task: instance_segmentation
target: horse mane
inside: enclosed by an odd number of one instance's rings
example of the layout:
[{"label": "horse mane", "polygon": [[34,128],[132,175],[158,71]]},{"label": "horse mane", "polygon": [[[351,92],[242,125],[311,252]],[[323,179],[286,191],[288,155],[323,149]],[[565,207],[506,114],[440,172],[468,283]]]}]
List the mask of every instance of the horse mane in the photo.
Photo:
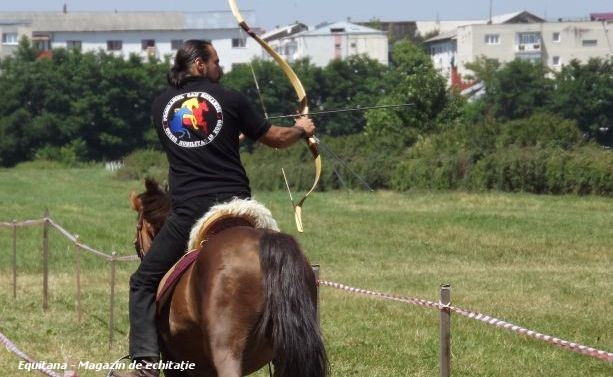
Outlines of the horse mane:
[{"label": "horse mane", "polygon": [[145,185],[146,191],[138,195],[138,197],[141,201],[144,219],[154,227],[156,235],[159,232],[170,213],[172,206],[171,197],[167,189],[163,189],[159,183],[154,179],[149,177],[145,179]]}]

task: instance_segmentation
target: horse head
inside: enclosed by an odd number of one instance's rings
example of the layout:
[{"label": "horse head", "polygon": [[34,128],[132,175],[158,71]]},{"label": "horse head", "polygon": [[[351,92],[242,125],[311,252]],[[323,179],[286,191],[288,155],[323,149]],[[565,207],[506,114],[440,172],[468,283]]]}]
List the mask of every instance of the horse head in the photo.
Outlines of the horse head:
[{"label": "horse head", "polygon": [[135,249],[141,260],[150,248],[153,240],[162,227],[171,210],[171,199],[167,190],[162,188],[153,178],[145,178],[145,191],[137,195],[133,190],[130,194],[130,200],[131,206],[138,214],[138,218],[134,243]]}]

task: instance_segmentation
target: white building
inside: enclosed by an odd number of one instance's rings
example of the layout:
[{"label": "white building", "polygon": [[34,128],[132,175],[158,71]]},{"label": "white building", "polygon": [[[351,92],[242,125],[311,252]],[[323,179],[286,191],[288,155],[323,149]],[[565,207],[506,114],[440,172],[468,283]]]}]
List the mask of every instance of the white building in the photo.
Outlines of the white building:
[{"label": "white building", "polygon": [[423,37],[435,33],[444,34],[455,31],[458,27],[466,25],[475,24],[483,24],[487,22],[486,20],[442,20],[438,21],[415,21],[418,33]]},{"label": "white building", "polygon": [[[188,13],[176,12],[0,12],[0,32],[2,38],[0,45],[0,59],[13,53],[22,35],[28,37],[40,51],[45,51],[54,48],[77,48],[83,51],[96,51],[101,50],[125,56],[135,54],[145,57],[151,56],[162,59],[166,56],[173,56],[183,40],[192,39],[207,39],[212,41],[218,52],[222,65],[228,71],[235,63],[244,63],[261,54],[261,49],[257,43],[240,32],[235,19],[230,11],[192,12]],[[253,24],[255,16],[253,11],[242,12],[248,23]]]},{"label": "white building", "polygon": [[515,17],[501,23],[465,25],[458,27],[456,31],[437,36],[426,41],[435,67],[454,84],[454,72],[461,78],[472,73],[465,65],[481,57],[494,60],[500,63],[507,63],[518,58],[542,63],[553,70],[559,70],[565,64],[575,59],[585,63],[591,58],[608,58],[613,56],[613,24],[605,21],[575,21],[547,22],[526,12],[521,12],[519,18]]},{"label": "white building", "polygon": [[385,32],[343,21],[316,27],[311,30],[305,30],[303,24],[296,24],[274,30],[262,36],[276,51],[290,63],[303,58],[310,58],[311,62],[317,66],[325,66],[334,59],[344,59],[350,56],[363,54],[388,66],[388,38]]}]

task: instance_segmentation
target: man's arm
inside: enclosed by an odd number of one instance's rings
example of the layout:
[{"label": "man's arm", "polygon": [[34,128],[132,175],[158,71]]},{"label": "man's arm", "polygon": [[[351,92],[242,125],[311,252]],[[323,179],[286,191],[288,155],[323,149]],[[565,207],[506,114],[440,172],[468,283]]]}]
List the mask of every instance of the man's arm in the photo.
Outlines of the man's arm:
[{"label": "man's arm", "polygon": [[299,140],[308,138],[313,136],[315,132],[315,127],[311,119],[305,117],[301,117],[296,120],[294,127],[283,127],[272,125],[268,131],[258,140],[266,145],[276,148],[285,148],[291,146]]}]

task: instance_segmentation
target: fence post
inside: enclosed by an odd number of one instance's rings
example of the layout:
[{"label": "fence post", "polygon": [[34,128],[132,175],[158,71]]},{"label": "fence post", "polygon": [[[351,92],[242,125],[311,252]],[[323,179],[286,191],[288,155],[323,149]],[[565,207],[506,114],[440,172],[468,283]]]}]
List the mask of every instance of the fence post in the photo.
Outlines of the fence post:
[{"label": "fence post", "polygon": [[450,345],[451,337],[451,312],[448,306],[450,303],[450,296],[451,286],[448,284],[444,284],[440,286],[440,304],[444,306],[440,310],[440,377],[450,377],[451,373],[451,343]]},{"label": "fence post", "polygon": [[16,253],[17,233],[17,227],[16,220],[12,220],[12,256],[13,288],[13,299],[16,299],[17,283],[17,264],[16,257],[17,251]]},{"label": "fence post", "polygon": [[48,278],[49,268],[48,264],[49,254],[49,211],[47,207],[44,214],[43,231],[43,309],[46,311],[48,308]]},{"label": "fence post", "polygon": [[312,268],[314,272],[317,285],[316,305],[317,309],[317,320],[318,326],[320,323],[320,288],[319,284],[320,272],[320,265],[312,265]]},{"label": "fence post", "polygon": [[75,248],[76,270],[76,280],[77,290],[76,294],[77,304],[77,320],[80,325],[82,318],[81,295],[81,276],[80,259],[81,249],[80,244],[79,235],[75,235]]},{"label": "fence post", "polygon": [[113,250],[110,262],[111,262],[111,276],[110,307],[109,330],[109,351],[112,347],[114,327],[114,305],[115,287],[116,265],[116,252]]}]

